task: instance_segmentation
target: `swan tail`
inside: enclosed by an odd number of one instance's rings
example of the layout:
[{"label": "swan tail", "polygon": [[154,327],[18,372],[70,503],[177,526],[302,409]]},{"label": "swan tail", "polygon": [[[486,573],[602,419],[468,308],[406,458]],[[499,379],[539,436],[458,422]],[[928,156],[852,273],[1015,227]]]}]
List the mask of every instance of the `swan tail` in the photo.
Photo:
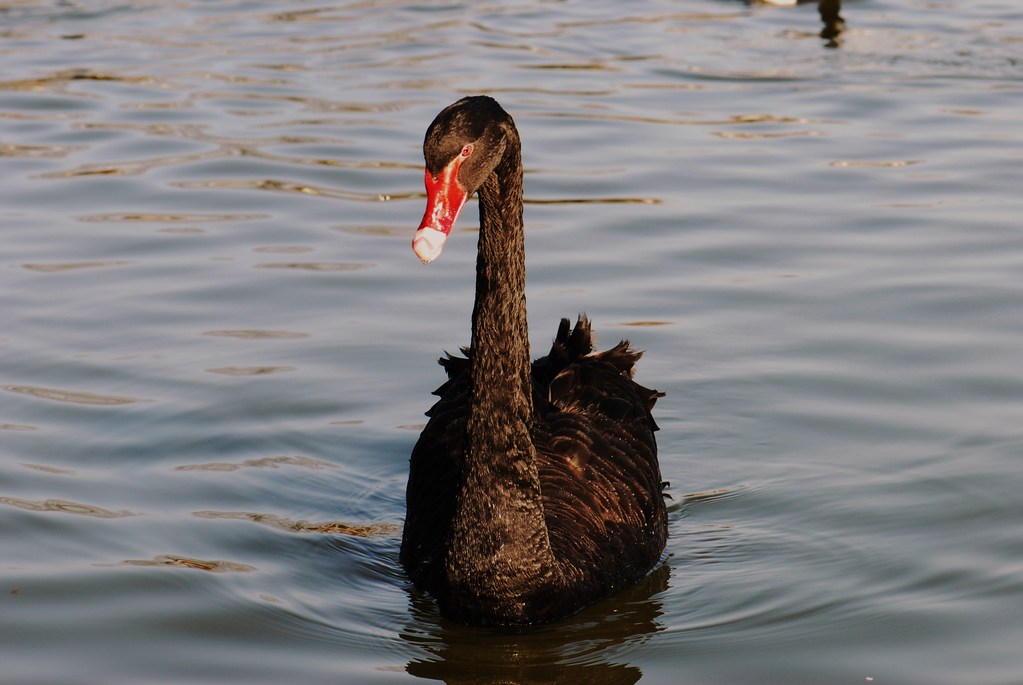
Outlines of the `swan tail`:
[{"label": "swan tail", "polygon": [[590,320],[585,314],[580,314],[576,325],[572,327],[568,318],[562,318],[549,355],[534,366],[534,374],[542,362],[546,370],[547,398],[551,405],[560,406],[576,402],[599,406],[604,414],[616,420],[620,420],[636,412],[637,405],[634,399],[638,397],[642,410],[652,430],[658,430],[651,412],[658,398],[663,397],[665,393],[642,386],[633,380],[636,365],[644,352],[634,349],[626,339],[608,350],[595,352]]}]

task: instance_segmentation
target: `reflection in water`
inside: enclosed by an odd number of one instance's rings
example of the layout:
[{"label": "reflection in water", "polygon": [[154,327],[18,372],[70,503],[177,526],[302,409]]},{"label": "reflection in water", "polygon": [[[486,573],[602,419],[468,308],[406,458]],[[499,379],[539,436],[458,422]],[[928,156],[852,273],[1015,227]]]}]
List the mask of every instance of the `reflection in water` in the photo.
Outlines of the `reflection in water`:
[{"label": "reflection in water", "polygon": [[844,19],[840,16],[841,0],[820,0],[818,7],[822,21],[824,25],[820,35],[824,39],[829,41],[825,44],[829,47],[838,47],[840,44],[839,37],[845,27]]},{"label": "reflection in water", "polygon": [[810,4],[812,1],[817,3],[823,26],[819,36],[826,41],[825,47],[839,47],[840,43],[839,37],[845,27],[845,23],[840,15],[841,5],[841,0],[747,0],[747,4],[796,5]]},{"label": "reflection in water", "polygon": [[667,589],[670,568],[663,563],[639,584],[568,619],[549,626],[523,632],[489,631],[463,627],[439,618],[433,600],[420,593],[412,593],[411,611],[416,623],[405,630],[401,638],[431,653],[431,657],[414,659],[406,667],[407,673],[421,678],[441,681],[451,685],[541,683],[584,683],[598,685],[630,685],[639,681],[643,674],[637,666],[613,661],[609,656],[609,648],[642,640],[664,628],[658,621],[663,609],[655,596]]}]

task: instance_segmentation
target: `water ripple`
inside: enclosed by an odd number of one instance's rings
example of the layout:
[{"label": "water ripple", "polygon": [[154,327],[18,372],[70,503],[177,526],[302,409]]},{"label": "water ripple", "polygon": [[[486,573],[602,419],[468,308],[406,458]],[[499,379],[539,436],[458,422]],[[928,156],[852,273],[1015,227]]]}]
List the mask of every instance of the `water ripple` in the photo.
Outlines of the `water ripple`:
[{"label": "water ripple", "polygon": [[283,340],[308,338],[310,333],[276,330],[248,329],[242,330],[214,330],[202,332],[202,335],[214,337],[225,337],[249,340]]},{"label": "water ripple", "polygon": [[13,144],[0,144],[0,157],[37,158],[61,158],[85,148],[85,146],[74,145],[64,146],[21,145]]},{"label": "water ripple", "polygon": [[385,523],[369,524],[352,524],[335,521],[320,523],[313,523],[302,520],[293,520],[275,515],[250,512],[226,511],[199,511],[192,514],[198,518],[211,519],[244,520],[290,532],[299,533],[312,533],[351,536],[355,537],[396,536],[400,529],[398,525]]},{"label": "water ripple", "polygon": [[215,214],[191,214],[137,212],[139,213],[107,213],[77,216],[75,220],[92,223],[96,222],[111,223],[134,222],[181,223],[202,223],[252,221],[267,218],[271,215],[261,213]]},{"label": "water ripple", "polygon": [[139,513],[125,510],[115,511],[93,505],[59,499],[49,499],[41,501],[36,501],[4,496],[0,496],[0,504],[15,507],[29,511],[42,512],[59,512],[107,519],[139,516]]},{"label": "water ripple", "polygon": [[99,394],[87,392],[19,385],[2,386],[5,391],[18,394],[24,394],[43,399],[62,402],[100,406],[115,406],[150,401],[139,398]]},{"label": "water ripple", "polygon": [[131,264],[131,262],[120,260],[109,260],[107,261],[92,261],[76,262],[54,263],[27,263],[22,265],[23,268],[33,271],[45,273],[57,273],[84,269],[103,268],[114,266],[121,266]]},{"label": "water ripple", "polygon": [[266,366],[234,366],[211,368],[206,369],[207,372],[217,374],[231,376],[261,376],[295,371],[297,367],[285,365]]},{"label": "water ripple", "polygon": [[283,465],[313,469],[338,468],[334,464],[313,458],[300,455],[284,455],[251,459],[240,462],[215,462],[200,464],[194,464],[178,466],[175,470],[182,471],[193,471],[191,470],[224,472],[235,471],[245,468],[278,468]]},{"label": "water ripple", "polygon": [[256,567],[246,564],[222,560],[210,560],[167,554],[162,554],[146,560],[125,560],[120,563],[127,566],[160,567],[173,566],[215,573],[245,573],[255,571]]}]

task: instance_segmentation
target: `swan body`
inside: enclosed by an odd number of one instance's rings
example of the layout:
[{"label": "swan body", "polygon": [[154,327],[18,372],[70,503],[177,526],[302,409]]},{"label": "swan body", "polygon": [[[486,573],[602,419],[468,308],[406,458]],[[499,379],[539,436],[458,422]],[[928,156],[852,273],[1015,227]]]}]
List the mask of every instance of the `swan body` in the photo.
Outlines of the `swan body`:
[{"label": "swan body", "polygon": [[624,341],[604,352],[594,352],[589,321],[582,315],[574,327],[563,318],[548,356],[530,362],[526,321],[521,146],[513,120],[491,97],[477,96],[462,99],[443,110],[429,127],[425,140],[427,209],[412,245],[424,263],[436,259],[463,205],[475,191],[479,196],[480,224],[475,301],[470,344],[462,357],[448,356],[439,360],[449,378],[435,393],[440,398],[427,413],[429,420],[412,452],[400,560],[413,584],[435,596],[444,615],[468,625],[522,626],[556,620],[641,579],[659,560],[667,539],[667,519],[651,410],[659,394],[632,381],[633,368],[640,355]]}]

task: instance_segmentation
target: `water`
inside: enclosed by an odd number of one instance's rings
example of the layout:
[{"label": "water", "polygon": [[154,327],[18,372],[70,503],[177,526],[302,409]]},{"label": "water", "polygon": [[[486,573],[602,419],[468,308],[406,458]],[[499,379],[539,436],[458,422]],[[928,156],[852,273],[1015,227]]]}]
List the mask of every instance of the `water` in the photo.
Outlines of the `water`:
[{"label": "water", "polygon": [[[103,1],[0,4],[0,551],[0,657],[9,683],[397,683],[422,678],[453,682],[1017,683],[1023,681],[1023,544],[1020,540],[1023,434],[1022,110],[1023,11],[1016,2],[845,2],[846,31],[829,41],[814,5],[778,8],[718,0],[470,4]],[[437,264],[422,268],[408,246],[423,209],[420,148],[426,124],[447,103],[475,91],[493,93],[517,119],[525,146],[531,336],[540,354],[563,316],[586,310],[606,346],[625,336],[647,352],[636,379],[668,393],[657,407],[662,468],[674,494],[667,559],[646,581],[563,622],[524,634],[496,634],[446,623],[429,599],[412,592],[397,566],[407,457],[442,374],[435,357],[467,342],[475,242],[472,206]]]}]

